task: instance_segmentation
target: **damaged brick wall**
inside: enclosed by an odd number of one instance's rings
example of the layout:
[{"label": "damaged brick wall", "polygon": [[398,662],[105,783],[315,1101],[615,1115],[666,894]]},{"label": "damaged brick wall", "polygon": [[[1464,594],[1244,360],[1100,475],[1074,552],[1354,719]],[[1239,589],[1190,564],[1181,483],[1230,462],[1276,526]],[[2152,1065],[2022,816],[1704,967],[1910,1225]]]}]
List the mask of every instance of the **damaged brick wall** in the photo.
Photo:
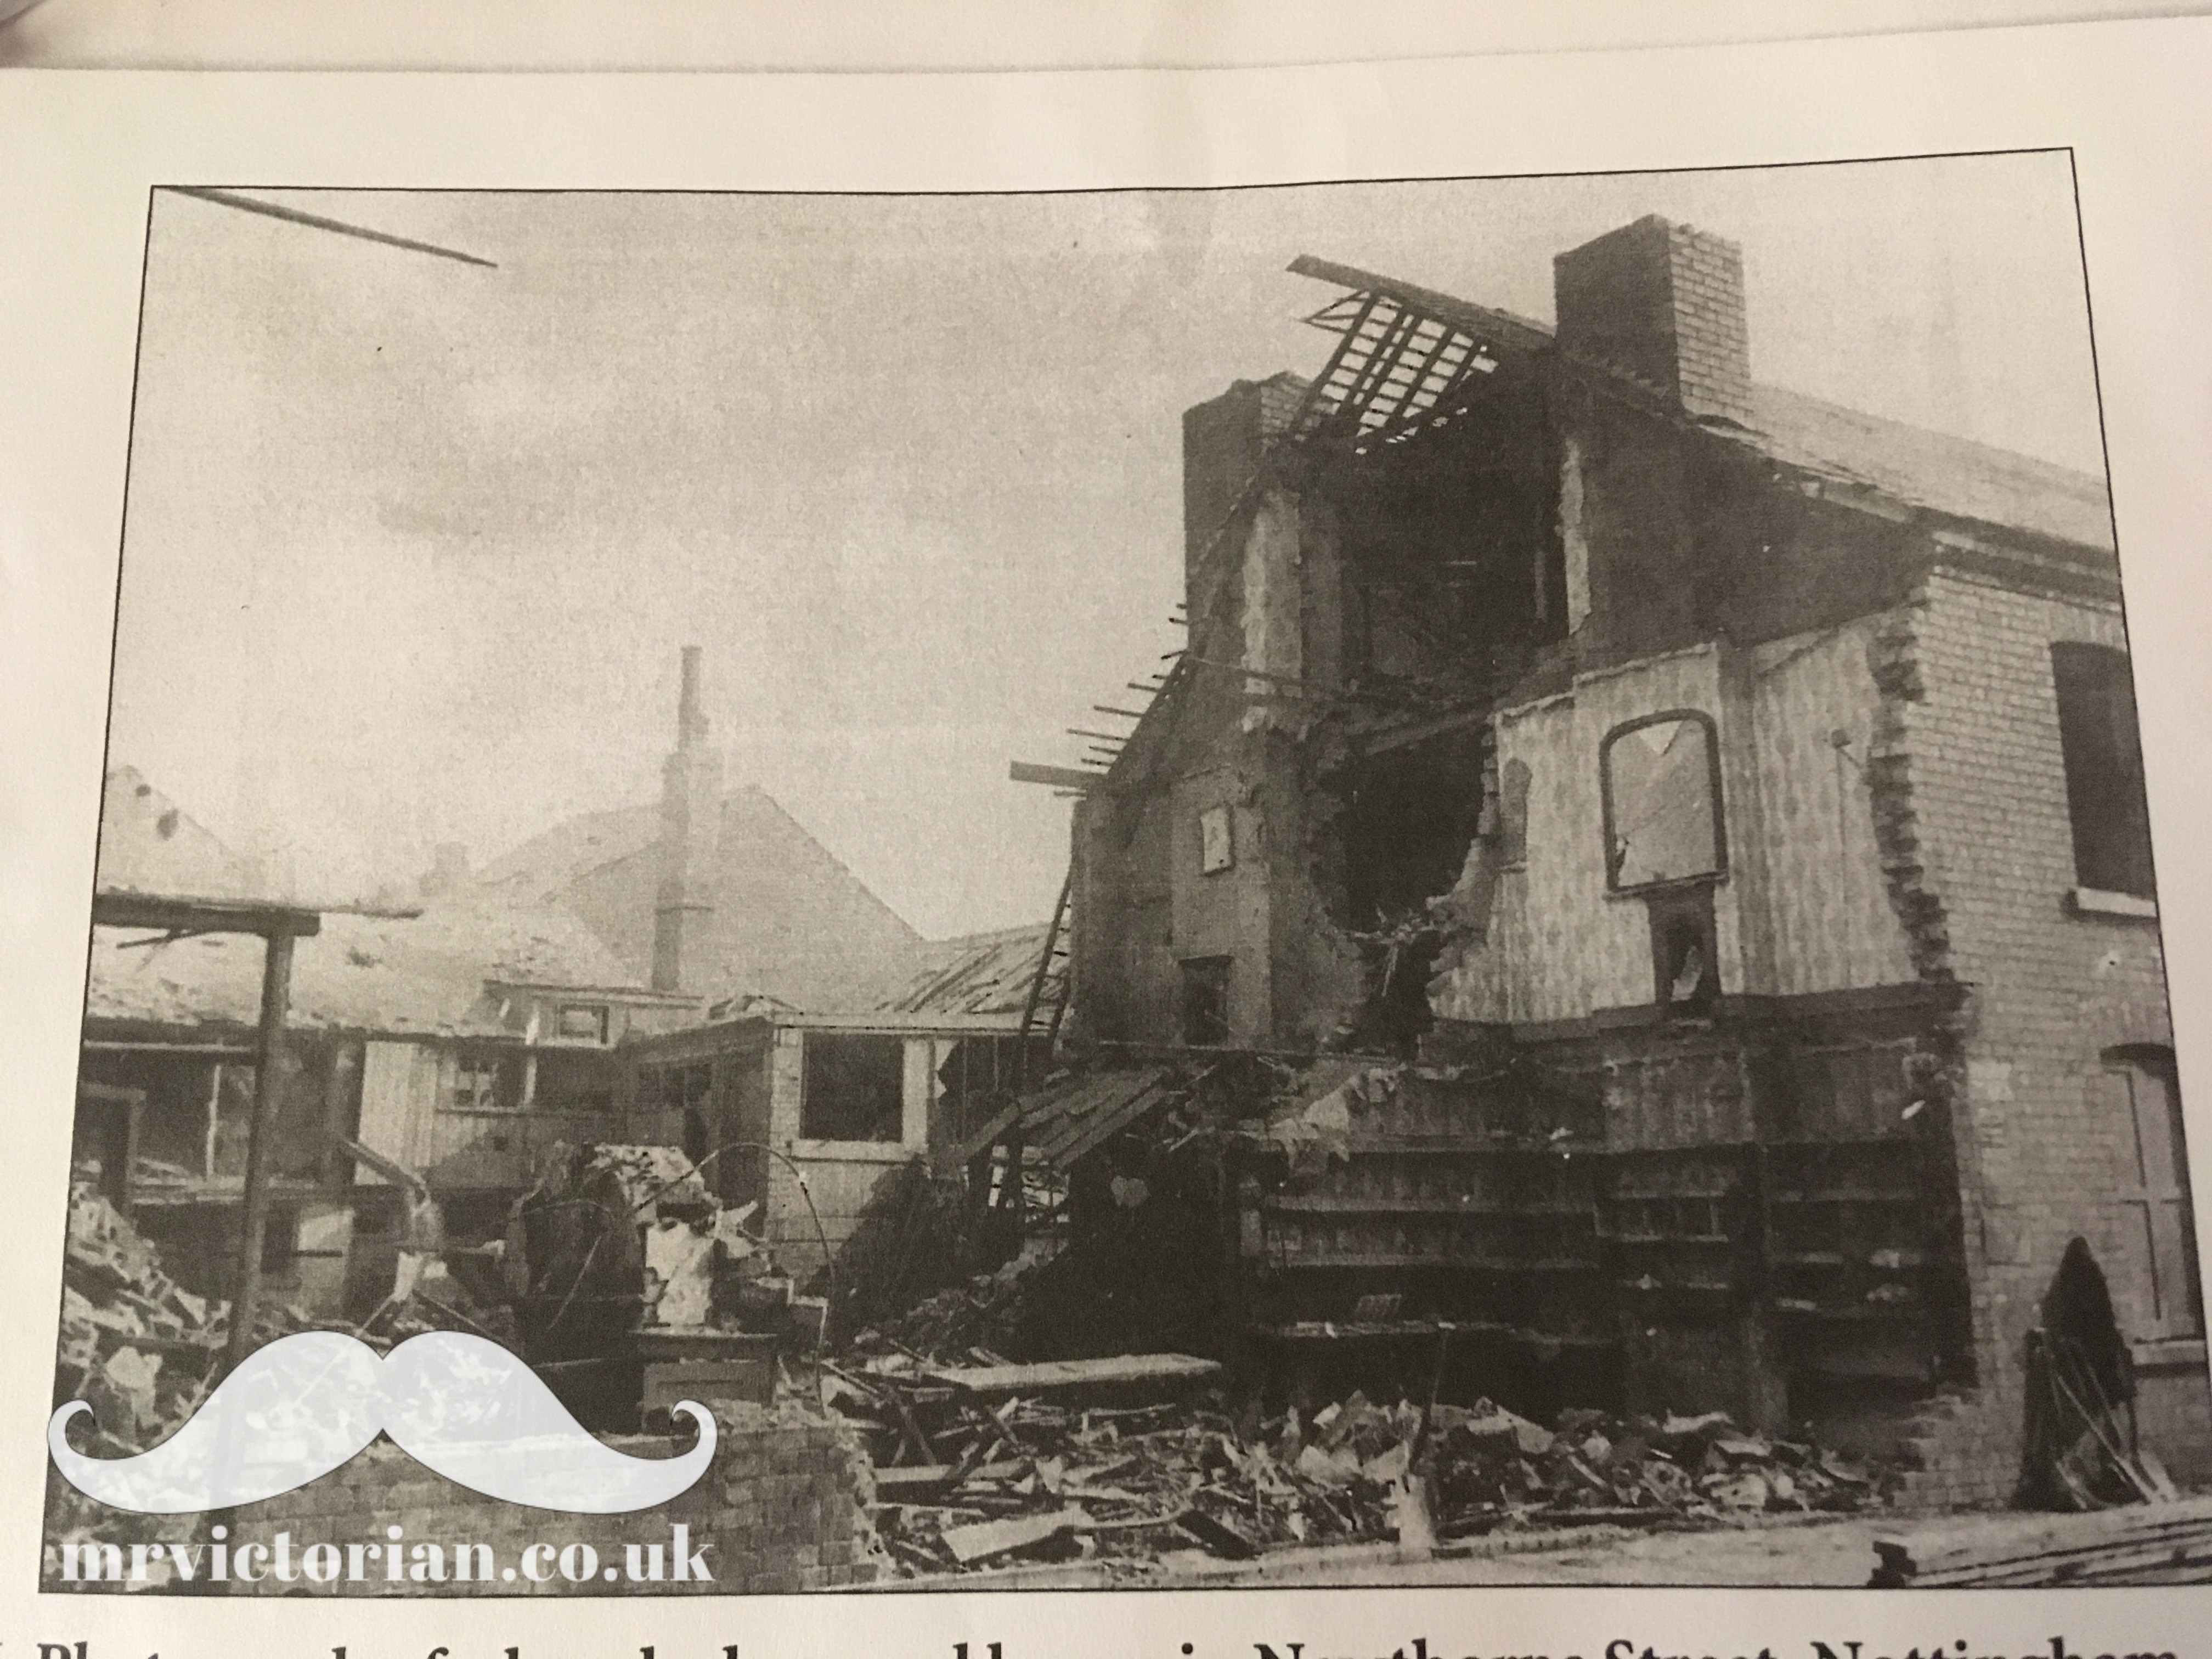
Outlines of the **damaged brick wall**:
[{"label": "damaged brick wall", "polygon": [[[2068,641],[2124,649],[2118,603],[2019,591],[1959,570],[1939,568],[1893,617],[1869,654],[1885,702],[1872,766],[1887,875],[1922,979],[1972,987],[1948,1054],[1927,1080],[1931,1097],[1952,1109],[1980,1387],[1929,1422],[1924,1495],[1952,1501],[2002,1502],[2020,1467],[2024,1340],[2069,1237],[2086,1237],[2125,1307],[2133,1127],[2101,1102],[2096,1090],[2106,1053],[2127,1045],[2172,1045],[2156,921],[2079,914],[2068,902],[2076,880],[2050,647]],[[2145,1441],[2178,1471],[2207,1468],[2206,1391],[2201,1347],[2184,1346],[2144,1376]]]}]

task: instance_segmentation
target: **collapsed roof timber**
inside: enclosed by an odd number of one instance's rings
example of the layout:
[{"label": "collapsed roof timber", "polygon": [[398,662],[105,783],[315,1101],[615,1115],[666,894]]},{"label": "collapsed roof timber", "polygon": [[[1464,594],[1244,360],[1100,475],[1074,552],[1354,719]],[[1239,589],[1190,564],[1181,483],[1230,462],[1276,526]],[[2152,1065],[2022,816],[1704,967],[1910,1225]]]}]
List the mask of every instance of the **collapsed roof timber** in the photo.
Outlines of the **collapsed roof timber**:
[{"label": "collapsed roof timber", "polygon": [[[466,892],[560,951],[447,973],[443,1012],[402,1030],[374,1012],[321,1019],[286,1133],[289,1213],[373,1265],[335,1273],[332,1309],[384,1304],[398,1200],[383,1164],[418,1171],[461,1252],[501,1231],[517,1201],[603,1179],[576,1146],[608,1142],[640,1169],[678,1158],[697,1214],[723,1217],[751,1291],[699,1300],[744,1322],[765,1278],[817,1283],[834,1342],[870,1321],[919,1341],[1041,1361],[1170,1346],[1221,1362],[1272,1406],[1346,1388],[1503,1401],[1522,1412],[1711,1413],[1905,1462],[1917,1495],[1972,1502],[2131,1476],[2062,1466],[2123,1401],[2087,1397],[2085,1336],[2049,1287],[2076,1238],[2108,1281],[2142,1441],[2183,1480],[2212,1479],[2201,1317],[2114,540],[2100,480],[1753,382],[1740,252],[1723,238],[1650,217],[1558,257],[1556,330],[1355,268],[1303,258],[1291,269],[1338,290],[1311,319],[1340,337],[1321,374],[1243,381],[1183,415],[1187,647],[1095,768],[1016,767],[1076,793],[1068,884],[1051,926],[927,948],[846,876],[763,922],[729,843],[772,818],[723,794],[690,657],[662,806],[553,831]],[[209,1012],[154,1018],[110,951],[96,957],[87,1079],[208,1105],[202,1176],[218,1174],[224,1084],[187,1041]],[[556,1367],[588,1360],[529,1323],[575,1296],[534,1281],[516,1294],[523,1342]],[[653,1323],[653,1278],[620,1251],[639,1283],[599,1291]],[[137,1127],[80,1143],[130,1165]],[[381,935],[347,945],[353,966],[405,952]],[[157,1143],[189,1164],[201,1130]],[[981,1309],[963,1284],[995,1271]]]}]

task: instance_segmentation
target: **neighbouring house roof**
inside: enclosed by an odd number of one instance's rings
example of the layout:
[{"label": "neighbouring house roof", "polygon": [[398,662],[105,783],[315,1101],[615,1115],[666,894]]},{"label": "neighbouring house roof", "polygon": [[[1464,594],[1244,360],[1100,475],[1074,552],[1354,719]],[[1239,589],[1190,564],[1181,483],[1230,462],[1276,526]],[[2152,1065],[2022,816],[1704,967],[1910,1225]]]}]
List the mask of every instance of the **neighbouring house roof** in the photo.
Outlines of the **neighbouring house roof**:
[{"label": "neighbouring house roof", "polygon": [[[617,995],[639,988],[638,977],[571,914],[550,907],[519,908],[465,894],[412,914],[365,915],[311,904],[296,908],[322,910],[319,931],[295,942],[288,1026],[395,1035],[495,1035],[502,1030],[488,981],[599,987]],[[264,947],[251,933],[210,932],[170,939],[163,927],[200,925],[204,918],[172,915],[181,895],[221,925],[234,910],[246,921],[271,902],[255,894],[259,873],[131,767],[118,767],[105,781],[96,914],[128,915],[141,925],[101,925],[94,928],[86,1007],[87,1020],[179,1028],[253,1025],[258,1018]]]},{"label": "neighbouring house roof", "polygon": [[[1782,465],[1869,489],[1904,506],[2111,552],[2115,547],[2104,479],[2078,470],[1871,415],[1772,386],[1753,385],[1753,429],[1708,428],[1753,447]],[[1535,353],[1551,344],[1554,332],[1546,325],[1353,267],[1302,256],[1290,269],[1363,295],[1380,295],[1487,348]],[[1389,381],[1408,398],[1403,418],[1424,415],[1460,366],[1456,358],[1431,364],[1423,358]],[[1341,301],[1316,316],[1322,326],[1344,331]]]},{"label": "neighbouring house roof", "polygon": [[[486,982],[597,986],[616,994],[635,985],[635,978],[580,922],[563,911],[465,901],[431,906],[416,918],[401,919],[337,914],[325,915],[320,933],[295,945],[288,1027],[397,1036],[446,1036],[508,1035]],[[258,1007],[263,956],[260,940],[231,934],[209,934],[170,940],[157,933],[102,927],[94,934],[86,1009],[87,1019],[176,1028],[254,1024]]]},{"label": "neighbouring house roof", "polygon": [[254,874],[247,862],[154,786],[134,767],[124,766],[109,770],[103,782],[97,886],[106,890],[181,895],[204,898],[242,897],[252,892]]},{"label": "neighbouring house roof", "polygon": [[919,968],[880,1003],[881,1012],[908,1014],[1010,1015],[1018,1018],[1025,1008],[1050,928],[1042,923],[936,941],[926,946]]},{"label": "neighbouring house roof", "polygon": [[[694,897],[714,907],[705,920],[717,969],[711,983],[684,987],[714,1003],[766,996],[793,1007],[820,1012],[867,1011],[882,1000],[884,986],[910,975],[926,946],[917,933],[763,790],[749,786],[726,793],[714,866],[695,884]],[[568,819],[488,865],[478,878],[478,892],[511,903],[559,906],[578,917],[638,976],[651,969],[659,870],[659,807],[644,805]]]}]

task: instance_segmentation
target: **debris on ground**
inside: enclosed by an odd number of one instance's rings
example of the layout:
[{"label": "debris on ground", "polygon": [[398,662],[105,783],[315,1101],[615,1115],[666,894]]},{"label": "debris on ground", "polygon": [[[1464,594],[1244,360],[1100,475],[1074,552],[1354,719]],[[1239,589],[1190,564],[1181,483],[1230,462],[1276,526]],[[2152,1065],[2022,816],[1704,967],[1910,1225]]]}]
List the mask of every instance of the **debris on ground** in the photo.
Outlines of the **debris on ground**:
[{"label": "debris on ground", "polygon": [[824,1272],[810,1290],[830,1298],[830,1340],[842,1344],[861,1328],[894,1319],[925,1298],[945,1293],[957,1296],[968,1277],[963,1267],[974,1255],[970,1212],[963,1182],[933,1173],[927,1161],[916,1158],[888,1170],[872,1188],[853,1229],[836,1255],[834,1273]]},{"label": "debris on ground", "polygon": [[1012,1346],[1026,1314],[1027,1279],[1037,1264],[1030,1259],[1017,1257],[990,1274],[978,1275],[921,1299],[900,1316],[859,1334],[852,1346],[861,1353],[887,1350],[916,1354],[961,1354],[979,1345],[1000,1352]]},{"label": "debris on ground", "polygon": [[[67,1230],[58,1379],[62,1398],[83,1398],[94,1407],[94,1424],[75,1431],[82,1449],[96,1455],[128,1455],[158,1443],[194,1412],[220,1364],[229,1331],[229,1304],[187,1291],[165,1272],[157,1252],[106,1196],[82,1182],[73,1185]],[[295,1310],[264,1299],[256,1309],[256,1338],[264,1342],[308,1325]]]},{"label": "debris on ground", "polygon": [[1856,1510],[1877,1501],[1877,1479],[1856,1463],[1810,1445],[1748,1434],[1721,1413],[1656,1419],[1569,1409],[1550,1429],[1492,1403],[1381,1406],[1357,1393],[1306,1418],[1294,1408],[1271,1419],[1230,1410],[1217,1395],[1188,1398],[1216,1368],[1181,1356],[1135,1356],[1081,1365],[1010,1367],[988,1349],[975,1348],[967,1366],[941,1365],[913,1351],[878,1353],[824,1368],[824,1400],[866,1437],[876,1461],[876,1527],[902,1574],[913,1577],[988,1571],[1024,1561],[1148,1561],[1192,1549],[1229,1561],[1297,1546],[1385,1541],[1425,1545],[1498,1531],[1607,1523],[1651,1527],[1723,1526],[1778,1513]]}]

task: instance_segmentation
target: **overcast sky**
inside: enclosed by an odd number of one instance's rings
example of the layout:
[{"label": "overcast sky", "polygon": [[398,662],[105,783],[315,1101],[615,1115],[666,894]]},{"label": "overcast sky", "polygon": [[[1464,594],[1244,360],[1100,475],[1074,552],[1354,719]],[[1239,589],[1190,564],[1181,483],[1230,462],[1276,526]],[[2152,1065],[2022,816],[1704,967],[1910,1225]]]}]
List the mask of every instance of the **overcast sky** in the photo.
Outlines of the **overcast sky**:
[{"label": "overcast sky", "polygon": [[162,194],[154,205],[125,537],[111,749],[240,850],[283,857],[317,890],[412,878],[437,841],[465,842],[479,863],[573,813],[652,799],[673,729],[678,647],[707,648],[710,713],[733,781],[760,783],[894,908],[932,937],[1043,918],[1066,865],[1067,802],[1005,780],[1010,757],[1073,763],[1091,713],[1180,643],[1180,412],[1239,378],[1319,368],[1334,337],[1300,323],[1334,291],[1284,270],[1307,252],[1550,320],[1552,255],[1652,210],[1744,245],[1753,375],[1765,381],[2094,471],[2102,469],[2069,171],[2062,155],[1714,173],[1175,193],[931,198],[260,192],[273,200],[495,260],[487,270]]}]

